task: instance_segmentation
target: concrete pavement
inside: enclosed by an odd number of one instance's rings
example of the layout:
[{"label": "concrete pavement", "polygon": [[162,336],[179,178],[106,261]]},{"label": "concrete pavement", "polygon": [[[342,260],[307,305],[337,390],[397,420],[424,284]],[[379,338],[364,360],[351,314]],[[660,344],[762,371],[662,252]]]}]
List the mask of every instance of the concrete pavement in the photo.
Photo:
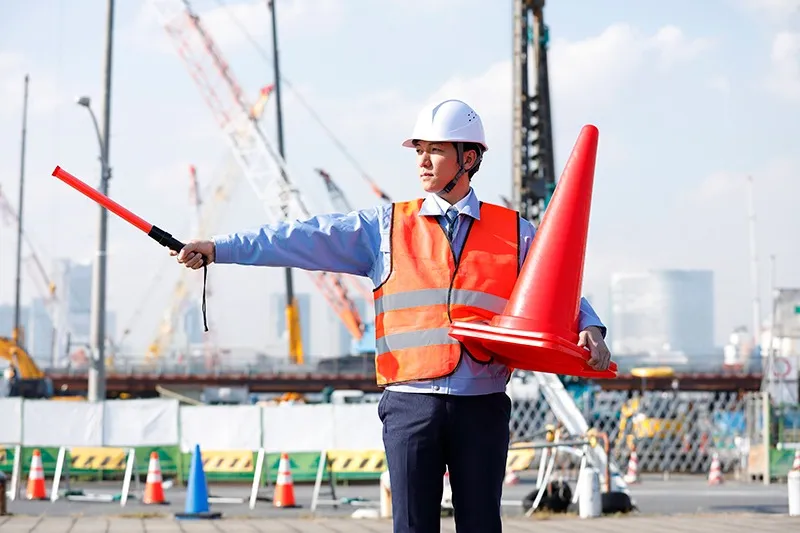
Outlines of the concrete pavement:
[{"label": "concrete pavement", "polygon": [[[391,523],[387,520],[357,520],[338,518],[314,519],[290,518],[228,519],[208,521],[178,521],[171,518],[81,517],[20,516],[16,517],[0,517],[0,532],[5,533],[184,533],[201,532],[236,533],[392,533]],[[782,515],[745,514],[719,514],[715,515],[689,515],[609,517],[591,520],[582,520],[574,517],[511,519],[505,520],[504,531],[511,533],[540,532],[555,533],[618,533],[625,531],[656,533],[786,533],[790,531],[800,531],[800,517],[795,518]],[[453,519],[443,519],[441,533],[455,533]]]}]

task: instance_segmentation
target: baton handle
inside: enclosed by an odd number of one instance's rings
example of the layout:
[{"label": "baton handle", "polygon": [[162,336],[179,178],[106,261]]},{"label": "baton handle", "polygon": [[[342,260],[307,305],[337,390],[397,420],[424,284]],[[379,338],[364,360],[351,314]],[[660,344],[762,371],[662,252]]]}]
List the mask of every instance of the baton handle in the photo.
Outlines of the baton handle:
[{"label": "baton handle", "polygon": [[160,244],[176,252],[180,252],[184,245],[185,244],[175,238],[169,233],[154,225],[153,225],[146,234]]}]

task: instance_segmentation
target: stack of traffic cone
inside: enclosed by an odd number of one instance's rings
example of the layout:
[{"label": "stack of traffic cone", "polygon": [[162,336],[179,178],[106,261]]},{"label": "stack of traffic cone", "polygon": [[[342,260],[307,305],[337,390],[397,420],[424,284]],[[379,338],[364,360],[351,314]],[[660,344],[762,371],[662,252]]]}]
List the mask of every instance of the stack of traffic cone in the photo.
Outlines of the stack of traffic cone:
[{"label": "stack of traffic cone", "polygon": [[583,127],[544,216],[515,286],[502,314],[494,317],[489,323],[455,321],[450,328],[449,335],[467,345],[478,345],[492,352],[497,360],[514,368],[582,377],[616,377],[617,365],[612,362],[607,371],[597,371],[589,366],[590,353],[588,349],[578,346],[578,321],[592,191],[599,133],[596,127],[589,125]]},{"label": "stack of traffic cone", "polygon": [[275,507],[290,508],[297,507],[295,498],[293,482],[288,454],[284,452],[281,455],[273,501]]},{"label": "stack of traffic cone", "polygon": [[625,482],[631,484],[638,483],[639,479],[638,456],[636,451],[632,449],[629,461],[627,471],[624,477]]},{"label": "stack of traffic cone", "polygon": [[40,451],[39,449],[35,449],[32,457],[26,494],[28,500],[45,500],[46,498],[45,480],[42,460]]},{"label": "stack of traffic cone", "polygon": [[143,504],[166,504],[163,486],[162,477],[158,453],[152,450],[150,457],[143,500]]},{"label": "stack of traffic cone", "polygon": [[714,453],[713,455],[708,481],[709,485],[719,485],[723,483],[723,478],[721,468],[721,464],[717,453]]},{"label": "stack of traffic cone", "polygon": [[795,453],[793,463],[791,470],[792,471],[800,471],[800,449],[797,449]]}]

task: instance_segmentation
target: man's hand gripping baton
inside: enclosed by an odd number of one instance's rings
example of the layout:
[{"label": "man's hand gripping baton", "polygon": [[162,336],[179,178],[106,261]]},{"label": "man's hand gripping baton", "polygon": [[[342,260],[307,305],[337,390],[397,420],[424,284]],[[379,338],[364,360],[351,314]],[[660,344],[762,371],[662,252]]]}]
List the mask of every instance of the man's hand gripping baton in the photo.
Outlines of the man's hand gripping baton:
[{"label": "man's hand gripping baton", "polygon": [[[184,247],[184,243],[175,238],[169,233],[146,221],[61,168],[57,165],[52,174],[53,175],[129,223],[138,228],[160,244],[178,253]],[[205,331],[208,331],[206,316],[206,287],[207,265],[204,257],[204,279],[202,309],[203,314]]]}]

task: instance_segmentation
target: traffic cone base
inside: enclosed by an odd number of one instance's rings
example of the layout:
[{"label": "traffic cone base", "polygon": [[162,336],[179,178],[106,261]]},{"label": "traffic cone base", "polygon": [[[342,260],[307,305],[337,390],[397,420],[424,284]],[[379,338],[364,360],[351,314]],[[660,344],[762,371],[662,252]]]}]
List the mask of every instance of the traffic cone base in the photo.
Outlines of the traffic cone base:
[{"label": "traffic cone base", "polygon": [[552,334],[511,329],[488,324],[455,321],[450,328],[450,336],[460,341],[469,349],[471,344],[476,343],[495,354],[495,360],[517,369],[590,378],[614,378],[617,374],[617,363],[611,362],[607,371],[598,371],[587,365],[591,356],[588,350]]},{"label": "traffic cone base", "polygon": [[176,513],[175,518],[180,520],[193,519],[218,519],[222,517],[222,512],[211,512],[209,506],[207,484],[203,466],[201,453],[199,445],[195,445],[191,460],[184,513]]},{"label": "traffic cone base", "polygon": [[578,337],[577,327],[593,184],[599,133],[595,126],[587,125],[582,128],[563,172],[554,192],[503,312],[493,318],[489,324],[464,321],[452,323],[449,335],[468,346],[477,343],[494,354],[496,360],[513,368],[589,378],[616,377],[617,365],[612,363],[607,371],[596,371],[589,366],[590,352],[577,345]]}]

